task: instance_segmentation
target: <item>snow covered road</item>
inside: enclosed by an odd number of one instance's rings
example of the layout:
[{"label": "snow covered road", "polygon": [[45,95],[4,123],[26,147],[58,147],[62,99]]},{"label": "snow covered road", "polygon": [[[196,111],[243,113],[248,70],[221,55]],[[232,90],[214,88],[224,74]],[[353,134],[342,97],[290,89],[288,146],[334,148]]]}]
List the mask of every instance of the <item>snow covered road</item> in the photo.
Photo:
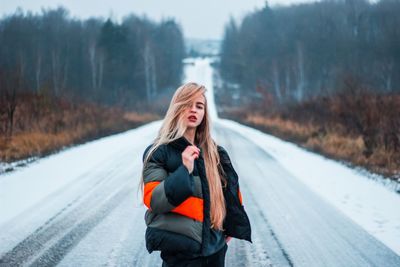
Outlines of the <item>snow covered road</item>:
[{"label": "snow covered road", "polygon": [[240,178],[244,204],[246,209],[249,213],[253,229],[253,235],[254,244],[238,241],[232,242],[228,253],[227,266],[372,266],[400,266],[400,257],[348,218],[340,211],[322,199],[312,191],[303,183],[291,174],[270,155],[254,143],[236,132],[219,126],[216,130],[219,142],[227,149],[233,159],[233,164]]},{"label": "snow covered road", "polygon": [[[150,142],[160,122],[156,122],[117,136],[105,138],[95,142],[98,148],[119,143],[126,144],[110,154],[107,161],[100,161],[74,178],[1,226],[0,241],[0,266],[98,266],[160,266],[159,252],[149,255],[145,249],[144,238],[145,223],[143,218],[145,209],[136,193],[141,165],[141,155],[146,145]],[[348,218],[340,211],[319,197],[304,184],[289,173],[272,157],[254,143],[238,133],[215,123],[214,134],[216,140],[228,150],[240,179],[244,204],[252,223],[254,244],[234,239],[228,243],[227,266],[400,266],[400,257]],[[82,147],[74,152],[77,158],[83,152],[89,157],[82,160],[80,164],[85,165],[95,158],[97,150],[93,150],[93,143],[85,149],[93,151],[93,158]],[[72,167],[66,159],[68,155],[61,153],[58,158],[65,163],[54,169],[54,175]],[[126,140],[136,140],[140,138],[141,142],[130,146]],[[30,168],[36,168],[49,163],[44,160]],[[30,169],[19,170],[20,176]],[[0,181],[12,179],[12,177],[2,177]],[[40,178],[29,177],[25,179],[36,179],[39,184]],[[20,191],[28,190],[22,186]]]},{"label": "snow covered road", "polygon": [[[400,196],[374,183],[363,184],[367,178],[344,176],[344,172],[337,176],[342,166],[334,162],[333,174],[322,179],[306,180],[301,177],[304,171],[290,162],[290,156],[296,155],[296,161],[309,168],[321,172],[309,172],[309,176],[321,177],[328,163],[314,158],[309,161],[307,152],[294,148],[289,148],[281,141],[271,141],[268,135],[255,133],[229,121],[216,118],[215,107],[212,103],[214,125],[212,135],[228,152],[239,176],[244,205],[252,225],[253,244],[233,238],[228,244],[226,266],[363,266],[400,266],[400,246],[397,238],[400,234]],[[144,241],[144,215],[145,209],[137,192],[142,164],[142,154],[146,146],[153,140],[161,122],[157,121],[129,131],[77,146],[37,161],[24,168],[0,176],[0,266],[161,266],[159,252],[148,254]],[[212,89],[211,72],[207,60],[200,60],[186,71],[188,80],[199,80]],[[347,210],[340,197],[343,192],[358,200],[361,206],[358,216],[351,207],[351,199],[345,204],[350,206]],[[320,184],[328,183],[331,176],[336,179],[335,189],[331,192]],[[368,187],[376,194],[365,196],[359,192]],[[339,179],[354,180],[351,188]],[[380,201],[368,202],[371,197]],[[366,212],[375,209],[374,213]]]}]

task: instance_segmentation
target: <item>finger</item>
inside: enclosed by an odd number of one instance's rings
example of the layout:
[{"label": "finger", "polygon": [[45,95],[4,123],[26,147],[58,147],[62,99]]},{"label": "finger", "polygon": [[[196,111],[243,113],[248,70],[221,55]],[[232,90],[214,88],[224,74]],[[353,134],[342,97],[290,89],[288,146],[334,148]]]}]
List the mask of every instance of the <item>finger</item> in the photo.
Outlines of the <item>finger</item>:
[{"label": "finger", "polygon": [[191,156],[193,153],[199,153],[200,151],[197,147],[193,146],[188,146],[188,148],[186,148],[186,149]]},{"label": "finger", "polygon": [[199,157],[199,153],[195,151],[191,154],[190,153],[190,157],[193,159],[195,159]]},{"label": "finger", "polygon": [[198,147],[193,145],[194,146],[191,146],[193,149],[199,152],[200,151],[200,147],[199,149]]}]

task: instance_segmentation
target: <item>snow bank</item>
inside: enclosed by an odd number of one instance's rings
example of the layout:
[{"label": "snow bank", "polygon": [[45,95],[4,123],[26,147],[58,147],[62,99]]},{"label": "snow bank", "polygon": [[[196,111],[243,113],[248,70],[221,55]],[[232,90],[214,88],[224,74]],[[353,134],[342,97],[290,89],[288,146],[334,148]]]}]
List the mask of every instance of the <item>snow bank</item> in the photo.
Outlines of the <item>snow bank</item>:
[{"label": "snow bank", "polygon": [[224,126],[236,131],[258,145],[277,160],[289,172],[306,184],[314,191],[333,205],[339,209],[350,218],[383,243],[400,255],[400,195],[389,189],[380,183],[365,176],[357,171],[338,162],[308,151],[292,143],[284,141],[280,139],[257,130],[230,120],[220,119],[217,122]]}]

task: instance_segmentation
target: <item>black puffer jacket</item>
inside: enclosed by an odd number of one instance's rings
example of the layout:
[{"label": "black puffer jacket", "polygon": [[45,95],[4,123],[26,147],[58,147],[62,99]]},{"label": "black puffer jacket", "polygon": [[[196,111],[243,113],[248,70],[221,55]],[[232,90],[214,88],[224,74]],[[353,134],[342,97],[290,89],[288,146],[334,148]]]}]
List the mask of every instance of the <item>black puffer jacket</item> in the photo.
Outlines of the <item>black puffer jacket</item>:
[{"label": "black puffer jacket", "polygon": [[[184,136],[167,144],[163,144],[154,152],[145,166],[143,166],[144,187],[144,202],[148,209],[145,216],[146,226],[146,246],[149,253],[156,250],[164,251],[168,253],[179,252],[189,254],[201,255],[209,239],[210,217],[210,198],[208,184],[205,172],[204,161],[201,149],[199,158],[195,160],[193,172],[190,174],[182,162],[181,154],[190,143]],[[224,223],[225,235],[251,242],[251,228],[249,219],[243,207],[238,180],[238,176],[233,167],[227,152],[222,146],[217,146],[223,168],[227,176],[228,183],[226,188],[223,188],[227,211]],[[143,156],[143,162],[149,149],[151,145],[146,148]]]}]

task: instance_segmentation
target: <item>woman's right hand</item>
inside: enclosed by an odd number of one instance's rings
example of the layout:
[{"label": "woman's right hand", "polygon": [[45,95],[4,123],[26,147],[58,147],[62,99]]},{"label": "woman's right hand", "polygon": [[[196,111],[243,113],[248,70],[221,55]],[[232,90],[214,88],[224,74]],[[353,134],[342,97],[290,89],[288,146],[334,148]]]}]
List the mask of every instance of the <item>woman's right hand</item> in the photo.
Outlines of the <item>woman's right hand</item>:
[{"label": "woman's right hand", "polygon": [[190,145],[189,147],[188,145],[182,153],[182,161],[185,167],[188,169],[190,175],[191,172],[192,173],[194,166],[194,159],[196,159],[199,157],[200,149],[193,145]]}]

